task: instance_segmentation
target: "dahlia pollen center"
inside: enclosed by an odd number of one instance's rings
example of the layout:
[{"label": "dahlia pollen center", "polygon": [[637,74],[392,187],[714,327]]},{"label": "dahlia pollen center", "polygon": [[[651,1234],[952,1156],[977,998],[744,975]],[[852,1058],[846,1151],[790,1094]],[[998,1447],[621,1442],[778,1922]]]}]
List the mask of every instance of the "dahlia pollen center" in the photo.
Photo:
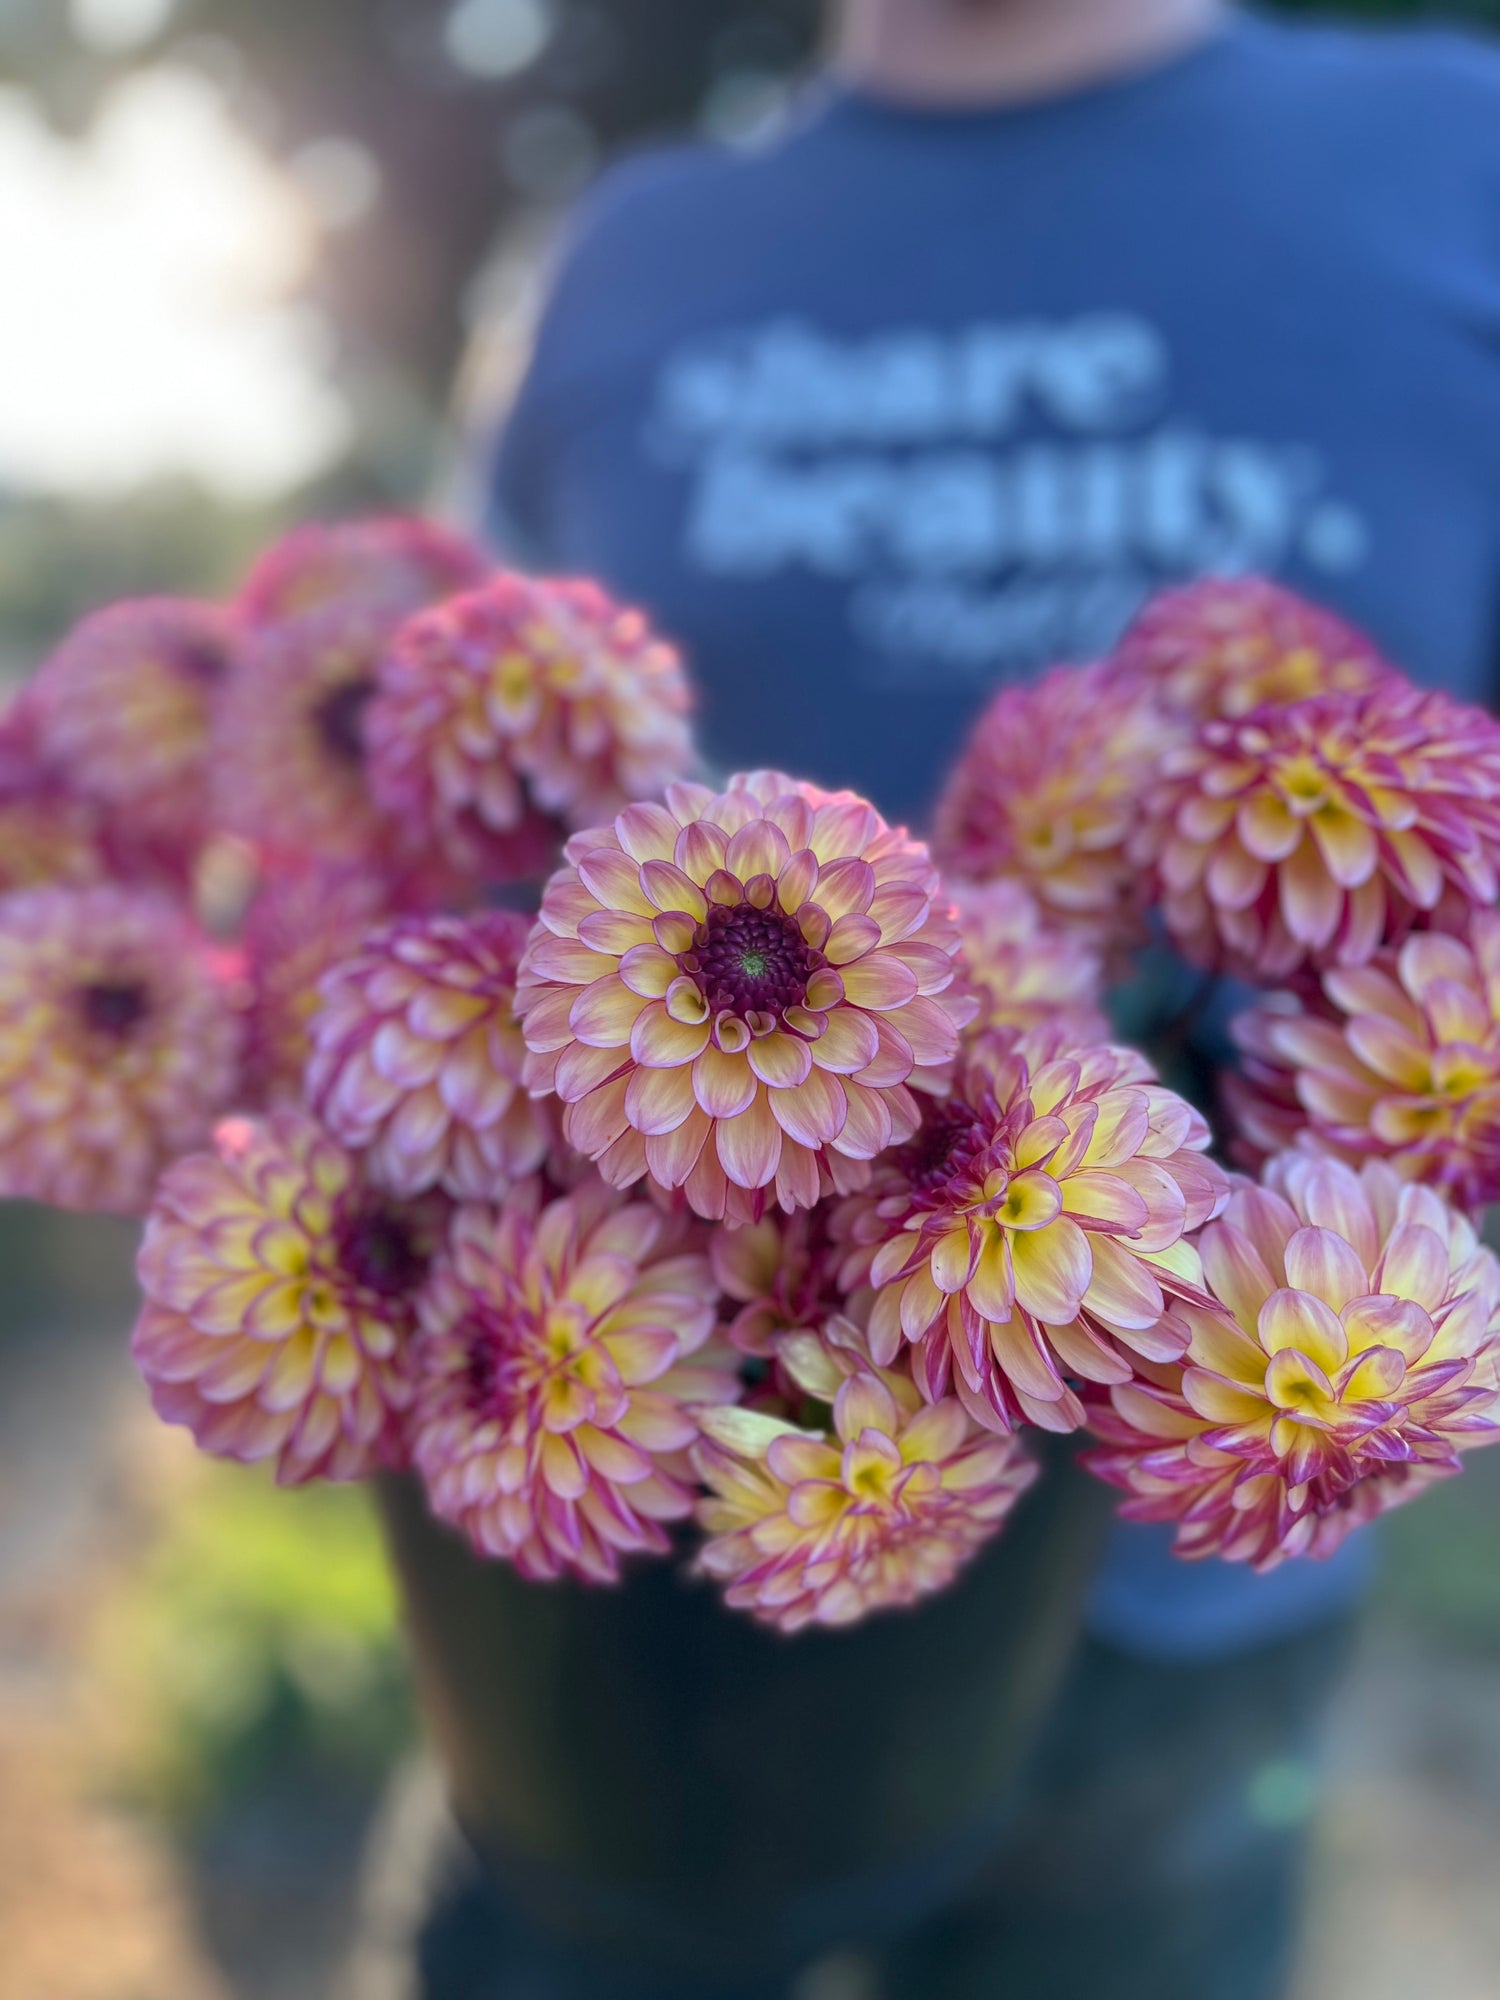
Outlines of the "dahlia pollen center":
[{"label": "dahlia pollen center", "polygon": [[398,1297],[415,1290],[425,1277],[428,1260],[419,1249],[406,1222],[385,1208],[374,1208],[354,1217],[345,1229],[340,1246],[340,1262],[359,1284],[384,1297]]},{"label": "dahlia pollen center", "polygon": [[148,991],[143,981],[90,983],[82,990],[82,1009],[88,1026],[100,1034],[118,1037],[127,1036],[145,1017],[149,1008]]},{"label": "dahlia pollen center", "polygon": [[932,1193],[944,1186],[971,1157],[976,1126],[975,1114],[960,1100],[954,1099],[931,1110],[918,1136],[894,1155],[895,1161],[914,1194]]},{"label": "dahlia pollen center", "polygon": [[759,908],[747,901],[734,906],[713,904],[695,933],[691,949],[679,960],[683,971],[694,979],[711,1009],[744,1016],[754,1013],[779,1014],[802,1003],[819,959],[807,943],[794,920],[777,908]]},{"label": "dahlia pollen center", "polygon": [[353,764],[362,763],[365,752],[363,725],[364,712],[375,692],[374,678],[361,678],[351,680],[336,688],[319,703],[315,711],[315,722],[326,748],[335,756]]}]

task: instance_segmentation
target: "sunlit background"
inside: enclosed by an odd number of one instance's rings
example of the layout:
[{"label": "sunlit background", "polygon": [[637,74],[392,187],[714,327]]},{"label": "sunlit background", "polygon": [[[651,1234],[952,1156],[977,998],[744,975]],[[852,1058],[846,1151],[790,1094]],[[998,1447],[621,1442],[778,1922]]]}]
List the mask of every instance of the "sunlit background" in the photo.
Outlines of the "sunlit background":
[{"label": "sunlit background", "polygon": [[[221,589],[276,527],[305,512],[417,503],[462,475],[449,412],[499,401],[521,360],[541,253],[560,210],[624,144],[685,129],[742,144],[778,115],[813,44],[807,0],[0,0],[0,679],[21,677],[74,616],[114,594]],[[0,1220],[0,2000],[395,2000],[386,1943],[408,1921],[437,1810],[415,1746],[391,1589],[357,1494],[274,1495],[256,1478],[207,1464],[148,1418],[126,1363],[130,1232],[10,1209]],[[1299,2000],[1494,2000],[1500,1984],[1500,1452],[1456,1486],[1399,1519],[1375,1626],[1340,1722],[1337,1771]],[[1267,1777],[1267,1814],[1306,1812],[1311,1774],[1288,1768]],[[1408,16],[1464,10],[1393,4],[1349,11]]]}]

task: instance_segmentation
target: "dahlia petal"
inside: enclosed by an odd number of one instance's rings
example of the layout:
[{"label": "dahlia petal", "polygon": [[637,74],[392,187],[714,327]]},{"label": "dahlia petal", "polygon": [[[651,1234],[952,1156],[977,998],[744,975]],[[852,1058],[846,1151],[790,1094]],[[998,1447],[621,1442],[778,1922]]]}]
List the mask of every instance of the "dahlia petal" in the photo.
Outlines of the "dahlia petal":
[{"label": "dahlia petal", "polygon": [[1435,1230],[1413,1222],[1397,1223],[1374,1270],[1372,1290],[1412,1300],[1432,1315],[1441,1304],[1449,1283],[1448,1256],[1442,1240]]},{"label": "dahlia petal", "polygon": [[859,1160],[874,1159],[892,1143],[894,1126],[891,1100],[897,1093],[878,1093],[865,1088],[853,1079],[839,1080],[815,1070],[801,1089],[806,1091],[818,1079],[840,1090],[846,1102],[846,1114],[843,1123],[831,1142],[842,1155]]},{"label": "dahlia petal", "polygon": [[1315,843],[1305,839],[1299,848],[1281,864],[1278,877],[1280,912],[1292,937],[1305,946],[1320,950],[1330,942],[1337,928],[1343,902],[1341,889],[1325,869]]},{"label": "dahlia petal", "polygon": [[783,1139],[782,1131],[771,1111],[765,1090],[757,1088],[752,1104],[737,1116],[715,1125],[715,1142],[719,1160],[729,1180],[739,1187],[751,1190],[767,1187],[774,1179],[781,1154]]},{"label": "dahlia petal", "polygon": [[752,1041],[746,1053],[750,1068],[766,1084],[783,1089],[799,1085],[806,1080],[813,1063],[812,1049],[804,1040],[784,1032],[777,1032]]},{"label": "dahlia petal", "polygon": [[845,1086],[834,1076],[813,1068],[800,1084],[772,1089],[769,1093],[770,1110],[777,1122],[790,1139],[805,1147],[814,1148],[837,1141],[843,1132],[849,1116],[849,1100]]},{"label": "dahlia petal", "polygon": [[573,1033],[584,1043],[600,1048],[621,1048],[630,1042],[632,1030],[646,1003],[615,974],[597,980],[581,992],[574,1001],[569,1018]]},{"label": "dahlia petal", "polygon": [[1337,1315],[1319,1298],[1310,1293],[1292,1289],[1281,1289],[1271,1294],[1260,1311],[1257,1335],[1266,1354],[1274,1356],[1284,1351],[1297,1352],[1330,1374],[1342,1366],[1347,1357],[1347,1340]]},{"label": "dahlia petal", "polygon": [[[870,909],[876,890],[876,877],[868,862],[854,857],[847,849],[832,854],[827,847],[814,840],[811,844],[821,864],[816,890],[817,905],[833,924],[847,914],[863,915]],[[860,818],[867,817],[862,808]]]},{"label": "dahlia petal", "polygon": [[670,1067],[693,1062],[709,1043],[710,1027],[707,1021],[691,1024],[673,1020],[664,1002],[651,1002],[637,1018],[630,1036],[630,1050],[637,1062],[650,1067]]},{"label": "dahlia petal", "polygon": [[[1081,1303],[1115,1328],[1148,1329],[1161,1319],[1164,1307],[1161,1288],[1150,1266],[1114,1238],[1096,1233],[1084,1237],[1091,1254],[1091,1271]],[[1053,1313],[1052,1319],[1073,1316]]]},{"label": "dahlia petal", "polygon": [[755,1072],[743,1054],[729,1054],[710,1044],[696,1058],[692,1067],[693,1088],[698,1104],[712,1118],[733,1119],[746,1110],[755,1099],[759,1086]]},{"label": "dahlia petal", "polygon": [[820,1068],[843,1074],[856,1074],[874,1061],[881,1046],[877,1023],[871,1016],[851,1007],[840,1007],[827,1016],[825,1031],[812,1046],[812,1060]]},{"label": "dahlia petal", "polygon": [[[1239,839],[1250,853],[1262,862],[1272,863],[1284,860],[1297,848],[1303,837],[1303,823],[1293,816],[1281,799],[1268,792],[1258,792],[1238,806],[1236,825]],[[1217,838],[1219,826],[1214,823],[1212,830],[1195,836],[1201,838]]]},{"label": "dahlia petal", "polygon": [[695,1105],[694,1067],[686,1065],[671,1069],[637,1069],[629,1076],[625,1098],[625,1111],[630,1124],[643,1135],[654,1136],[675,1132],[688,1117]]},{"label": "dahlia petal", "polygon": [[1336,1313],[1341,1313],[1351,1300],[1366,1295],[1370,1283],[1365,1268],[1354,1249],[1332,1230],[1305,1226],[1289,1240],[1286,1251],[1287,1285],[1297,1291],[1313,1294]]},{"label": "dahlia petal", "polygon": [[1042,1320],[1065,1321],[1076,1316],[1088,1292],[1095,1265],[1087,1234],[1065,1216],[1040,1231],[1011,1234],[1010,1246],[1016,1298],[1022,1310]]}]

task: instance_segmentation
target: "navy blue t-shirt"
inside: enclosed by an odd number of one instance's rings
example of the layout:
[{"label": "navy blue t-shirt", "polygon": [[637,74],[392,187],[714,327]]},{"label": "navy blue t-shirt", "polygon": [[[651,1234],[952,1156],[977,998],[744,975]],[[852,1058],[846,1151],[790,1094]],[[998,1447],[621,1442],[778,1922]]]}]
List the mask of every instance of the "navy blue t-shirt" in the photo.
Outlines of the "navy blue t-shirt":
[{"label": "navy blue t-shirt", "polygon": [[[523,386],[487,470],[490,529],[503,547],[542,568],[591,574],[648,609],[685,650],[701,691],[701,741],[721,768],[768,764],[867,793],[890,816],[921,823],[972,719],[997,684],[1106,649],[1143,598],[1170,581],[1212,572],[1270,572],[1350,615],[1415,676],[1480,701],[1500,691],[1500,57],[1466,38],[1295,29],[1241,17],[1212,40],[1148,72],[1017,108],[927,112],[815,87],[779,135],[750,152],[684,146],[609,173],[574,220]],[[1347,1593],[1356,1566],[1290,1566],[1270,1579],[1164,1565],[1159,1535],[1125,1533],[1096,1605],[1097,1623],[1119,1639],[1194,1652],[1292,1626]]]}]

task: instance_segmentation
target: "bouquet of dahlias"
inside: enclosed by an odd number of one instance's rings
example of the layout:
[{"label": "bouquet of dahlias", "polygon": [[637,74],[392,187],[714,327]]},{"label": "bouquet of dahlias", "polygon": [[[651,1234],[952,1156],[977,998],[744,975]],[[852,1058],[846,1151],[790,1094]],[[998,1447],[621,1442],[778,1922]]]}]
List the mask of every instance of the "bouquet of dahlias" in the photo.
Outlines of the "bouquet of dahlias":
[{"label": "bouquet of dahlias", "polygon": [[[997,696],[940,803],[931,850],[857,796],[769,770],[710,781],[695,766],[684,669],[643,620],[588,583],[523,580],[436,527],[390,521],[297,531],[265,556],[230,604],[123,603],[84,622],[0,721],[0,1193],[145,1217],[135,1355],[158,1411],[220,1457],[271,1463],[284,1483],[410,1470],[438,1518],[529,1578],[616,1582],[625,1559],[682,1549],[733,1605],[778,1628],[842,1624],[943,1588],[1005,1521],[1035,1476],[1026,1431],[1089,1433],[1086,1464],[1123,1491],[1122,1514],[1176,1524],[1180,1553],[1254,1563],[1328,1553],[1353,1526],[1460,1468],[1462,1450],[1500,1436],[1500,1271],[1472,1219],[1500,1190],[1500,725],[1408,682],[1340,622],[1262,581],[1201,583],[1150,605],[1113,657]],[[1223,1169],[1206,1115],[1109,1034],[1103,1000],[1154,927],[1190,964],[1270,988],[1239,1021],[1223,1099]]]}]

